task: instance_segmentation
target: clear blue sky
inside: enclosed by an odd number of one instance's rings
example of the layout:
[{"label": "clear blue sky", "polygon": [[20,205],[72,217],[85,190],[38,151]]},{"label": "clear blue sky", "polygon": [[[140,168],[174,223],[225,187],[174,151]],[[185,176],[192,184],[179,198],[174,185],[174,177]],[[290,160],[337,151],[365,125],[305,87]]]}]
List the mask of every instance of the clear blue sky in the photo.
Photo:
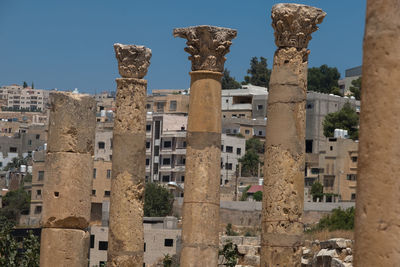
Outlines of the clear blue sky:
[{"label": "clear blue sky", "polygon": [[[154,89],[188,88],[190,65],[187,53],[183,51],[186,40],[172,37],[172,28],[206,24],[238,29],[238,37],[234,39],[225,66],[238,81],[242,81],[252,56],[265,56],[271,68],[275,48],[270,16],[271,6],[281,1],[269,0],[212,0],[193,1],[187,0],[150,1],[118,0],[70,0],[66,1],[44,0],[0,0],[0,86],[27,81],[29,85],[33,81],[36,88],[68,90],[76,87],[82,92],[92,93],[107,90],[115,90],[115,78],[119,77],[113,47],[113,43],[133,44],[144,45],[152,49],[153,54],[147,77],[149,90]],[[309,0],[307,1],[288,1],[316,6],[323,9],[327,15],[319,30],[315,32],[309,46],[311,53],[309,59],[309,66],[319,66],[323,64],[337,67],[343,75],[345,69],[360,65],[362,61],[362,42],[364,27],[366,0]]]}]

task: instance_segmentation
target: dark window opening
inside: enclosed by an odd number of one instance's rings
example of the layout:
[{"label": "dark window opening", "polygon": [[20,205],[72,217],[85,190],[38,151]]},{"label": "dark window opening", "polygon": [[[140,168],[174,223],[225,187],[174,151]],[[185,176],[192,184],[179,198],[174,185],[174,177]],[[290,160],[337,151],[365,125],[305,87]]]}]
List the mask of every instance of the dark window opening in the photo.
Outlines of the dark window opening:
[{"label": "dark window opening", "polygon": [[172,142],[170,141],[164,141],[164,148],[171,148],[172,144]]},{"label": "dark window opening", "polygon": [[98,142],[98,148],[100,149],[104,149],[105,147],[105,143],[103,142]]},{"label": "dark window opening", "polygon": [[226,146],[226,152],[228,153],[232,153],[233,151],[233,147],[231,146]]},{"label": "dark window opening", "polygon": [[313,140],[306,140],[306,153],[312,153],[313,149]]},{"label": "dark window opening", "polygon": [[164,242],[164,246],[167,247],[173,247],[173,239],[165,239]]},{"label": "dark window opening", "polygon": [[104,196],[110,196],[110,191],[104,191]]},{"label": "dark window opening", "polygon": [[107,250],[108,248],[108,242],[106,241],[99,241],[99,250]]},{"label": "dark window opening", "polygon": [[90,248],[94,248],[95,240],[95,236],[94,235],[90,235]]}]

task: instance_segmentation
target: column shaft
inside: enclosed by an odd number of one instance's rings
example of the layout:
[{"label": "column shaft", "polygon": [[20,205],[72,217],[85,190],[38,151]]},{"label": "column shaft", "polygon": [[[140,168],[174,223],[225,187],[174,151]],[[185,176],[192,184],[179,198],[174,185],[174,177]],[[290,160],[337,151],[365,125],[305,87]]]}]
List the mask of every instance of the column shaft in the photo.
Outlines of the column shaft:
[{"label": "column shaft", "polygon": [[41,243],[40,266],[44,267],[63,266],[79,266],[83,267],[88,265],[89,234],[86,230],[89,224],[91,203],[90,196],[92,188],[93,154],[95,131],[95,111],[96,104],[94,99],[88,95],[81,95],[59,92],[50,94],[50,102],[52,106],[50,112],[48,141],[45,171],[45,181],[43,191],[43,206]]},{"label": "column shaft", "polygon": [[218,262],[219,228],[220,175],[221,135],[221,73],[209,71],[195,71],[191,73],[191,84],[187,139],[185,190],[183,209],[183,213],[181,266],[217,266]]},{"label": "column shaft", "polygon": [[400,111],[399,93],[400,77],[400,10],[399,1],[393,0],[367,0],[366,23],[363,48],[363,58],[360,124],[360,138],[358,170],[355,230],[355,249],[354,266],[362,267],[375,266],[398,266],[400,261],[400,252],[398,248],[400,237],[400,204],[399,199],[400,177],[400,143],[399,139]]},{"label": "column shaft", "polygon": [[108,265],[121,267],[128,266],[143,266],[143,260],[144,237],[143,228],[143,210],[145,179],[145,155],[146,93],[147,81],[142,79],[128,78],[121,78],[116,80],[117,84],[116,111],[114,123],[113,140],[112,177],[110,207],[109,237],[108,258]]}]

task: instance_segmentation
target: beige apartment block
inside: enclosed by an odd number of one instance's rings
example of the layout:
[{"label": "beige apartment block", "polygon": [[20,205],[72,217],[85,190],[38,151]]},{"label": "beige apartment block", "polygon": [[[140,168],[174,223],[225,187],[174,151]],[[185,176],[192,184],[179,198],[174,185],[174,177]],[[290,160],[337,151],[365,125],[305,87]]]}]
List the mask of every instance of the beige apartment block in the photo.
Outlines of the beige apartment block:
[{"label": "beige apartment block", "polygon": [[[171,256],[179,253],[181,249],[181,229],[178,229],[177,224],[177,219],[174,217],[145,217],[143,222],[144,228],[144,260],[145,266],[150,266],[164,258],[164,255],[168,254]],[[108,234],[108,227],[105,226],[94,225],[90,227],[90,251],[89,253],[90,261],[89,267],[98,267],[107,262]]]},{"label": "beige apartment block", "polygon": [[[324,187],[324,193],[339,195],[339,201],[355,201],[356,196],[358,149],[358,142],[350,139],[338,138],[327,138],[323,150],[320,151],[319,158],[319,168],[320,172],[317,178]],[[326,196],[326,202],[335,201],[332,197]]]},{"label": "beige apartment block", "polygon": [[94,161],[93,178],[93,185],[91,195],[91,224],[100,224],[102,217],[102,210],[103,202],[110,201],[111,189],[111,179],[112,161],[106,161],[102,159],[98,159]]},{"label": "beige apartment block", "polygon": [[32,172],[32,183],[31,194],[30,211],[28,225],[37,227],[40,226],[40,222],[42,214],[42,210],[43,200],[42,195],[45,176],[45,161],[46,151],[35,151],[32,157],[33,161]]},{"label": "beige apartment block", "polygon": [[46,108],[49,101],[49,96],[50,90],[37,89],[29,88],[31,87],[23,88],[22,86],[14,84],[14,85],[0,87],[0,99],[5,101],[7,108],[21,109],[38,110],[44,111]]},{"label": "beige apartment block", "polygon": [[151,95],[147,96],[147,104],[146,108],[148,112],[158,113],[173,114],[188,114],[189,106],[189,95],[187,94],[187,90],[153,90]]}]

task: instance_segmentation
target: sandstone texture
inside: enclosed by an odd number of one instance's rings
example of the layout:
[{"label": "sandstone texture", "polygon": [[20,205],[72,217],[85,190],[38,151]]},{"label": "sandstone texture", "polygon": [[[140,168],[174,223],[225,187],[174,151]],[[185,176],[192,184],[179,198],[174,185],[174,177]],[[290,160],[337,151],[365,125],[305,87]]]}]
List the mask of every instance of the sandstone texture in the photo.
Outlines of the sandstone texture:
[{"label": "sandstone texture", "polygon": [[41,241],[40,266],[43,267],[76,267],[88,267],[88,256],[90,236],[88,232],[81,230],[69,229],[42,228]]},{"label": "sandstone texture", "polygon": [[49,120],[49,127],[47,151],[50,152],[61,152],[84,153],[89,153],[93,156],[94,150],[94,142],[96,118],[95,119],[96,105],[95,101],[90,95],[75,94],[67,92],[52,92],[50,95],[50,100],[51,106]]},{"label": "sandstone texture", "polygon": [[362,103],[362,110],[360,114],[359,159],[358,166],[355,232],[355,248],[354,263],[356,267],[373,266],[398,266],[400,261],[400,251],[398,247],[400,238],[400,205],[399,198],[400,178],[400,152],[399,128],[400,122],[400,103],[398,99],[400,88],[400,38],[399,1],[392,0],[367,1],[366,23],[363,48],[362,91],[361,95]]},{"label": "sandstone texture", "polygon": [[177,28],[173,30],[174,37],[179,37],[187,39],[185,51],[190,54],[189,59],[192,63],[192,71],[205,70],[219,72],[223,72],[224,68],[224,64],[226,60],[225,56],[228,52],[233,40],[237,35],[237,31],[232,29],[212,26],[202,25],[198,26],[183,28]]},{"label": "sandstone texture", "polygon": [[89,154],[85,154],[62,152],[57,153],[47,153],[45,171],[46,175],[43,190],[43,204],[42,223],[43,227],[49,227],[77,229],[85,229],[89,225],[91,204],[90,197],[92,188],[93,166],[93,157]]},{"label": "sandstone texture", "polygon": [[152,57],[151,49],[144,47],[146,46],[130,45],[125,45],[117,43],[113,45],[118,63],[119,74],[124,78],[133,78],[142,79],[147,73],[150,63],[151,55]]},{"label": "sandstone texture", "polygon": [[114,120],[114,132],[120,134],[128,132],[129,133],[143,133],[145,136],[146,116],[147,81],[138,79],[124,79],[120,78],[116,79],[117,83],[116,108],[116,112]]},{"label": "sandstone texture", "polygon": [[145,178],[145,166],[144,161],[146,156],[145,152],[146,102],[147,81],[142,79],[147,72],[151,55],[150,49],[137,46],[127,46],[116,44],[115,48],[116,56],[119,62],[119,70],[122,78],[117,79],[117,86],[116,109],[113,133],[113,150],[109,229],[108,266],[143,266],[144,246],[143,213]]},{"label": "sandstone texture", "polygon": [[308,44],[311,39],[311,33],[315,32],[318,28],[317,24],[321,23],[326,15],[322,10],[314,7],[298,4],[291,4],[277,4],[273,6],[271,15],[272,19],[272,26],[275,31],[275,42],[278,47],[286,47],[307,48]]},{"label": "sandstone texture", "polygon": [[276,4],[272,10],[272,25],[275,31],[275,41],[278,48],[274,56],[274,63],[270,81],[268,103],[268,122],[266,132],[266,147],[265,154],[262,220],[261,266],[301,266],[301,248],[303,244],[302,236],[304,227],[302,220],[304,200],[305,124],[305,110],[307,83],[308,43],[311,38],[311,33],[318,29],[317,24],[321,22],[326,14],[322,10],[312,7],[295,4]]}]

